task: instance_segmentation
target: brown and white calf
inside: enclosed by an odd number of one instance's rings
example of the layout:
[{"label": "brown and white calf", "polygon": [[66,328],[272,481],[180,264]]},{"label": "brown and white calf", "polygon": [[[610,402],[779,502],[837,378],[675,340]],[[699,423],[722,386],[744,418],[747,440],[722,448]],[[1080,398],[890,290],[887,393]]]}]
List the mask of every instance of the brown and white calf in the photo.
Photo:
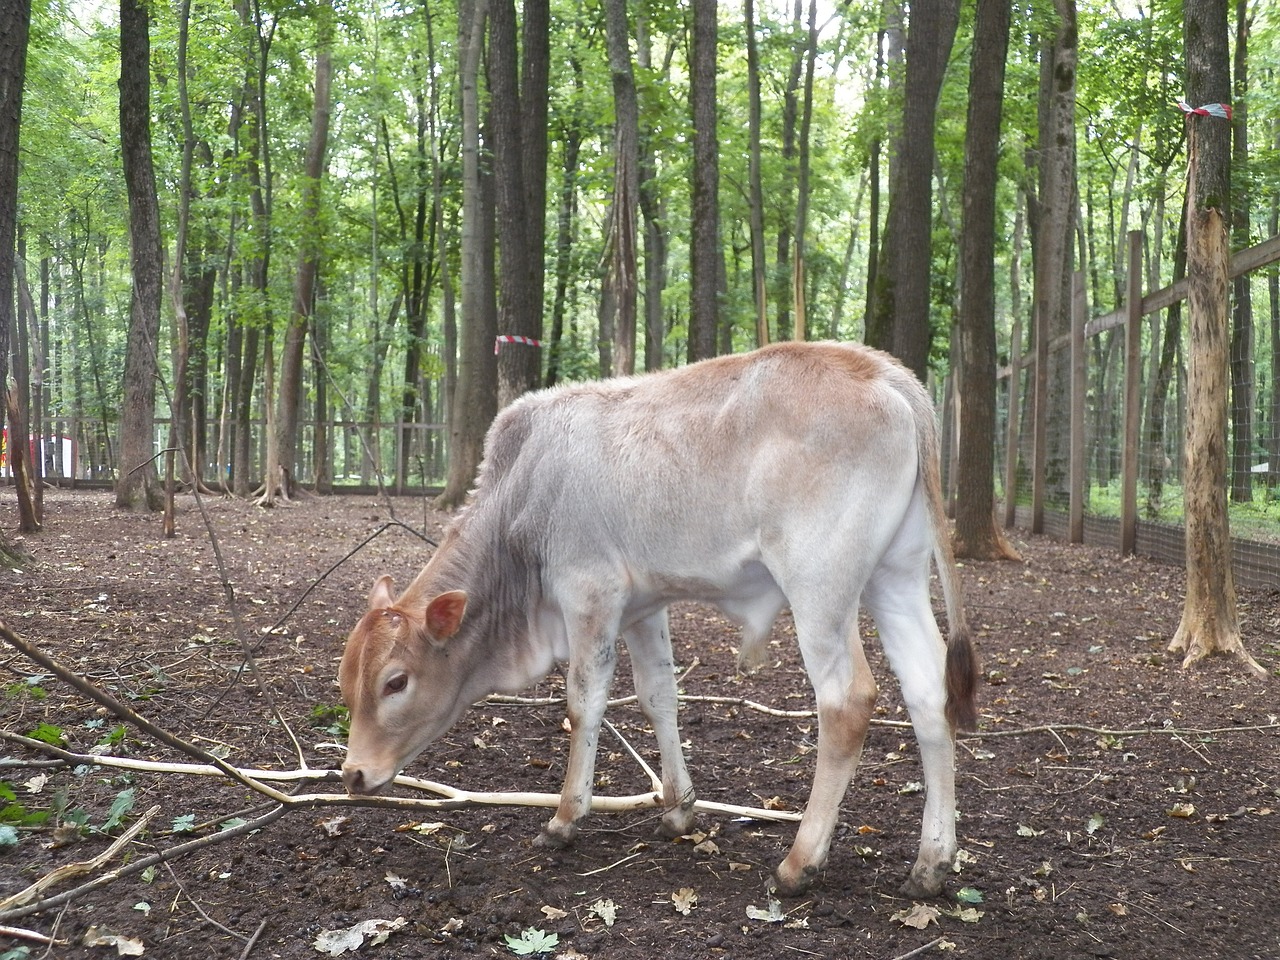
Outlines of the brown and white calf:
[{"label": "brown and white calf", "polygon": [[[940,892],[955,855],[954,729],[975,723],[976,662],[964,620],[939,490],[938,443],[931,401],[915,377],[888,355],[855,345],[781,344],[648,376],[569,386],[526,395],[501,413],[491,428],[475,493],[426,566],[398,598],[387,576],[374,583],[367,612],[350,634],[340,667],[340,686],[352,720],[343,778],[351,794],[374,794],[453,724],[468,705],[490,693],[519,691],[567,660],[567,710],[572,730],[562,799],[540,838],[551,846],[571,843],[590,804],[599,734],[621,635],[630,653],[638,696],[660,746],[666,834],[690,832],[694,793],[681,749],[667,605],[683,598],[713,602],[742,624],[741,661],[760,663],[775,616],[788,605],[817,702],[819,734],[815,780],[793,847],[774,874],[782,893],[799,893],[825,863],[840,804],[859,760],[877,692],[858,633],[860,603],[872,614],[919,740],[926,792],[920,852],[903,889],[916,897]],[[930,557],[936,557],[951,631],[945,644],[930,609]]]}]

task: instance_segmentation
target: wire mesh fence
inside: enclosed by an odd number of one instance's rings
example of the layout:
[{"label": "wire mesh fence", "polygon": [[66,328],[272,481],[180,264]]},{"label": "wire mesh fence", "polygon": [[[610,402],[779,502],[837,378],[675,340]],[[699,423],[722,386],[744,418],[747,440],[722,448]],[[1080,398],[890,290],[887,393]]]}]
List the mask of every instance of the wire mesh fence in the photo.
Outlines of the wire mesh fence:
[{"label": "wire mesh fence", "polygon": [[[1120,310],[1085,321],[1082,296],[1077,298],[1075,334],[1048,344],[1043,416],[1036,418],[1036,354],[1015,358],[999,377],[997,471],[1006,503],[1006,520],[1067,539],[1099,543],[1181,564],[1185,549],[1183,486],[1188,346],[1183,283],[1141,295],[1140,291]],[[1254,304],[1254,323],[1233,325],[1230,414],[1223,426],[1223,452],[1228,464],[1226,485],[1237,583],[1247,586],[1280,589],[1280,329],[1280,291],[1275,280],[1280,238],[1274,238],[1233,257],[1234,307],[1247,294]]]}]

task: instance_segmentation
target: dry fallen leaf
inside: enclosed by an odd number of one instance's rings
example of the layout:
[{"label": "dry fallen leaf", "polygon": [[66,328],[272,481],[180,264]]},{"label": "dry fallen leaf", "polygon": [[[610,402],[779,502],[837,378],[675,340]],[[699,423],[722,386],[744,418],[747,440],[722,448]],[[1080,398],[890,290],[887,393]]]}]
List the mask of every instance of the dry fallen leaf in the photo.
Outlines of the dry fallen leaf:
[{"label": "dry fallen leaf", "polygon": [[322,819],[317,821],[317,825],[321,828],[324,834],[329,837],[337,837],[342,835],[346,826],[350,821],[351,818],[343,815],[338,815],[333,817]]},{"label": "dry fallen leaf", "polygon": [[617,905],[610,899],[602,898],[591,905],[590,911],[601,919],[604,923],[606,927],[612,927],[616,920],[617,914]]},{"label": "dry fallen leaf", "polygon": [[915,903],[909,908],[901,910],[891,916],[891,920],[916,929],[924,929],[931,923],[937,923],[940,912],[936,907]]},{"label": "dry fallen leaf", "polygon": [[349,951],[354,952],[363,946],[367,937],[369,945],[378,945],[386,941],[392,933],[408,924],[405,918],[399,917],[394,920],[376,919],[365,920],[345,929],[322,931],[313,943],[314,950],[334,957]]},{"label": "dry fallen leaf", "polygon": [[691,888],[685,887],[671,894],[671,898],[675,910],[683,915],[688,915],[697,904],[698,897],[696,892]]},{"label": "dry fallen leaf", "polygon": [[118,956],[142,956],[145,950],[141,941],[111,933],[92,925],[85,934],[83,942],[86,947],[114,947]]},{"label": "dry fallen leaf", "polygon": [[1181,803],[1176,803],[1170,808],[1166,810],[1166,814],[1171,817],[1182,818],[1189,818],[1195,815],[1196,810],[1194,804],[1190,803]]},{"label": "dry fallen leaf", "polygon": [[563,919],[567,916],[567,912],[561,909],[549,905],[545,905],[540,908],[545,917],[549,920],[553,921]]},{"label": "dry fallen leaf", "polygon": [[779,923],[785,920],[785,914],[782,909],[780,901],[770,898],[767,903],[767,909],[761,909],[752,905],[747,906],[745,911],[748,918],[772,923]]}]

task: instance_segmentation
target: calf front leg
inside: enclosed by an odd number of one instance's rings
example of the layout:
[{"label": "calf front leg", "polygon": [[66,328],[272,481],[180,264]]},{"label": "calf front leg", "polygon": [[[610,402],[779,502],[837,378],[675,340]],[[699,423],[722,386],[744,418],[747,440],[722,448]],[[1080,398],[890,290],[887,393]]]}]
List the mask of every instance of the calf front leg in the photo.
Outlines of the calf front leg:
[{"label": "calf front leg", "polygon": [[[571,657],[566,681],[567,715],[571,727],[568,765],[557,811],[544,827],[538,842],[544,846],[559,848],[569,845],[577,837],[579,821],[590,811],[595,763],[601,725],[616,661],[616,623],[605,633],[598,628],[571,633]],[[575,638],[588,638],[578,643]]]},{"label": "calf front leg", "polygon": [[664,812],[659,831],[665,837],[678,837],[688,834],[693,829],[695,796],[682,751],[677,717],[678,699],[666,609],[629,628],[624,636],[632,661],[633,678],[640,707],[653,728],[660,752]]}]

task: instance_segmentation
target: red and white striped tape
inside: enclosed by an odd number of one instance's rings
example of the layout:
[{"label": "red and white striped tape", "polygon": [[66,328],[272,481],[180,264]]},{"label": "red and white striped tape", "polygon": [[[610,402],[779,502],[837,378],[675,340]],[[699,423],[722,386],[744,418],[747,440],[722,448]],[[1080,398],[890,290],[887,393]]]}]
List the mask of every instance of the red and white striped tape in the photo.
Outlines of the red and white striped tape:
[{"label": "red and white striped tape", "polygon": [[1185,100],[1177,99],[1176,104],[1186,115],[1209,116],[1230,121],[1232,117],[1232,108],[1230,104],[1222,103],[1207,104],[1200,107],[1191,107]]},{"label": "red and white striped tape", "polygon": [[533,338],[516,335],[498,335],[495,339],[495,344],[494,351],[495,355],[499,354],[502,344],[507,343],[514,343],[537,347],[542,347],[541,341]]}]

